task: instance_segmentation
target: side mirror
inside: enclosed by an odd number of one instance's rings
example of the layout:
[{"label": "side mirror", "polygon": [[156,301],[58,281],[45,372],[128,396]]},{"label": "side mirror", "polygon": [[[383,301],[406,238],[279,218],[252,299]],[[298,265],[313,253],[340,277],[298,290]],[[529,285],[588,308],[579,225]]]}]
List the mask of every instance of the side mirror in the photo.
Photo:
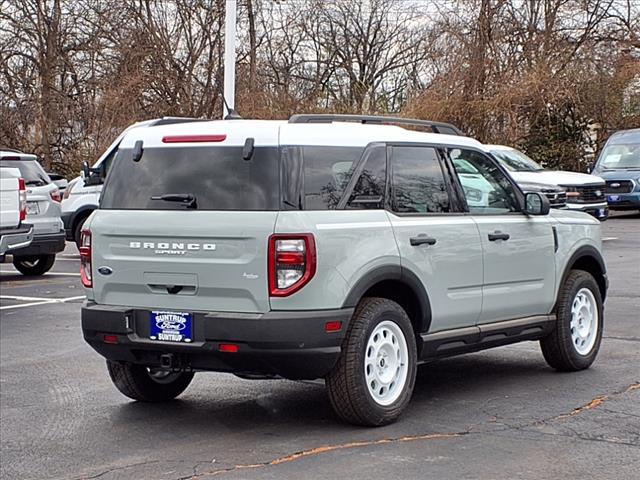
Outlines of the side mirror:
[{"label": "side mirror", "polygon": [[550,210],[550,202],[546,196],[537,192],[530,192],[525,194],[525,206],[524,213],[531,215],[547,215]]},{"label": "side mirror", "polygon": [[104,161],[100,166],[96,168],[90,168],[87,162],[83,162],[83,166],[82,175],[84,182],[85,186],[89,186],[100,185],[104,183],[105,172],[104,171]]}]

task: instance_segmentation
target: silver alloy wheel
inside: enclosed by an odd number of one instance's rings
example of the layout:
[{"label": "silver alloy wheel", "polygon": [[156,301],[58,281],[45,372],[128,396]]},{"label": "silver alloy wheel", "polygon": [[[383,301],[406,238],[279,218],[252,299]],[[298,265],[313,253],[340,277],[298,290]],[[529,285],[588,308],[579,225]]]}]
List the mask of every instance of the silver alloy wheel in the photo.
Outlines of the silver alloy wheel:
[{"label": "silver alloy wheel", "polygon": [[599,317],[596,299],[591,291],[587,288],[582,288],[577,293],[574,298],[571,309],[571,318],[570,327],[572,342],[577,353],[581,355],[588,355],[591,351],[596,341],[598,331]]},{"label": "silver alloy wheel", "polygon": [[366,384],[371,396],[376,403],[383,406],[388,406],[397,400],[401,394],[407,381],[409,356],[406,339],[400,327],[392,321],[384,321],[377,325],[369,337],[365,352],[364,364]]},{"label": "silver alloy wheel", "polygon": [[180,376],[181,372],[174,372],[158,368],[151,368],[147,367],[147,371],[151,379],[157,383],[162,384],[168,384],[174,381]]}]

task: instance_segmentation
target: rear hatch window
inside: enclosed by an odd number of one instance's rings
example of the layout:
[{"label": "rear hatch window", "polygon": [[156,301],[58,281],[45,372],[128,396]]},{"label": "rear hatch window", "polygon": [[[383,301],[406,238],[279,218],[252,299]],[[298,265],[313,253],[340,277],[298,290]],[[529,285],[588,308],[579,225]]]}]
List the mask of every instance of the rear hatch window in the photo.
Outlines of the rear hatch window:
[{"label": "rear hatch window", "polygon": [[169,195],[185,195],[196,199],[192,207],[198,210],[279,210],[279,153],[277,147],[256,147],[250,160],[243,160],[242,147],[208,147],[145,148],[141,159],[137,162],[133,161],[133,149],[119,149],[104,185],[100,207],[105,209],[174,210],[186,209],[186,203],[157,199]]},{"label": "rear hatch window", "polygon": [[33,187],[43,186],[51,183],[51,180],[37,160],[15,160],[0,160],[0,167],[8,167],[17,168],[20,170],[21,176],[25,181],[25,185]]}]

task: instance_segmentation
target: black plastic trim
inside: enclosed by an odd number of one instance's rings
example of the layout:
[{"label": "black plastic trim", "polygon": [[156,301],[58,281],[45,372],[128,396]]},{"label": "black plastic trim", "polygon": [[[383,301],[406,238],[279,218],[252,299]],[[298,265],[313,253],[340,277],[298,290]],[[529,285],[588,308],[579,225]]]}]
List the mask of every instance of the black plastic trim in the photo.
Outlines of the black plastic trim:
[{"label": "black plastic trim", "polygon": [[66,240],[71,241],[75,241],[74,234],[76,223],[81,214],[88,211],[89,212],[87,216],[91,214],[94,210],[98,209],[98,205],[90,204],[85,204],[73,212],[65,212],[61,217],[64,225],[65,235]]},{"label": "black plastic trim", "polygon": [[29,246],[14,250],[5,252],[15,256],[51,254],[55,254],[64,250],[65,246],[65,233],[63,229],[60,232],[52,234],[34,234],[32,242]]},{"label": "black plastic trim", "polygon": [[393,280],[405,283],[413,292],[418,300],[420,309],[420,322],[417,326],[417,333],[423,333],[428,331],[431,321],[431,310],[429,296],[423,284],[417,275],[410,270],[399,265],[388,265],[377,267],[361,277],[352,288],[343,304],[343,308],[354,308],[360,301],[368,290],[379,283],[388,280]]},{"label": "black plastic trim", "polygon": [[426,334],[421,336],[423,344],[421,359],[425,360],[431,358],[449,356],[472,352],[527,340],[537,340],[549,334],[555,326],[556,315],[539,315],[478,325]]},{"label": "black plastic trim", "polygon": [[[314,379],[326,375],[333,367],[341,352],[341,345],[353,312],[352,308],[332,310],[298,311],[273,311],[263,314],[249,314],[222,312],[192,312],[194,320],[193,343],[158,342],[149,339],[150,322],[149,309],[103,305],[87,302],[82,308],[81,319],[84,338],[98,353],[111,360],[132,362],[151,366],[160,365],[162,355],[172,354],[179,358],[179,364],[188,369],[219,371],[243,374],[271,375],[294,379]],[[233,343],[239,345],[238,353],[224,353],[219,351],[220,343]],[[325,332],[325,323],[333,321],[343,321],[342,329],[337,332]],[[104,334],[117,335],[118,344],[105,344]]]},{"label": "black plastic trim", "polygon": [[[576,262],[582,258],[589,257],[594,259],[598,264],[602,272],[602,279],[595,278],[601,290],[602,301],[604,302],[608,286],[608,280],[605,262],[600,252],[594,247],[590,245],[583,245],[574,252],[566,264],[563,274],[561,278],[560,287],[563,285],[566,279]],[[560,289],[559,287],[558,292],[559,294]]]},{"label": "black plastic trim", "polygon": [[398,117],[385,116],[365,115],[333,114],[299,114],[290,116],[289,123],[331,123],[335,121],[340,122],[359,122],[363,124],[391,124],[421,126],[431,128],[434,133],[458,135],[463,136],[463,132],[453,125],[448,123]]}]

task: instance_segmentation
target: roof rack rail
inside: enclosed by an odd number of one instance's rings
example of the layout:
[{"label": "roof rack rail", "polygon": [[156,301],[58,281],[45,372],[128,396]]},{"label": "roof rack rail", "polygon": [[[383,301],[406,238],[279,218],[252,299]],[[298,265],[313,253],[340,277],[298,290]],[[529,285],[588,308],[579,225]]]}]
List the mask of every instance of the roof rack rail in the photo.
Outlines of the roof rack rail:
[{"label": "roof rack rail", "polygon": [[321,123],[344,122],[358,122],[364,124],[393,124],[419,126],[429,128],[433,133],[437,133],[455,135],[463,135],[465,134],[452,124],[441,122],[437,122],[426,120],[412,119],[397,117],[366,115],[338,114],[297,114],[290,117],[289,123]]},{"label": "roof rack rail", "polygon": [[201,122],[210,121],[207,119],[196,118],[190,117],[173,117],[167,116],[169,117],[163,117],[153,121],[148,126],[157,126],[175,124],[182,123]]}]

